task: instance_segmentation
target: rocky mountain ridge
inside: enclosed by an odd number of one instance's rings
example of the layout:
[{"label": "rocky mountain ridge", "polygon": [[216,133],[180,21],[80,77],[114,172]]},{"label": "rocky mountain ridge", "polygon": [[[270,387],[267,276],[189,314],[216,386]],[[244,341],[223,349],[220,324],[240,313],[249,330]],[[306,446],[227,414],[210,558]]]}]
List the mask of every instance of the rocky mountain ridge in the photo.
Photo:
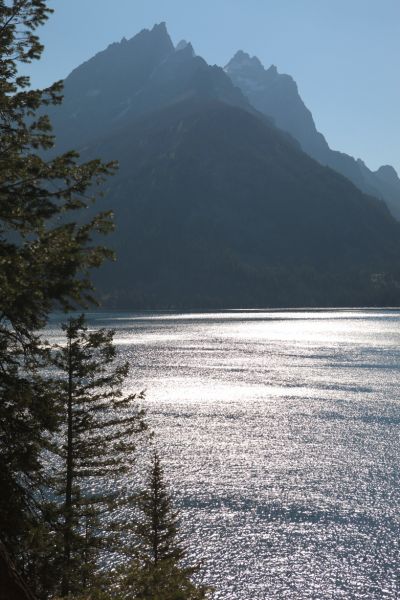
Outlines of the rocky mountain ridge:
[{"label": "rocky mountain ridge", "polygon": [[384,200],[395,217],[400,220],[400,180],[394,168],[389,166],[384,166],[374,172],[369,169],[361,159],[357,160],[345,153],[332,150],[325,138],[317,129],[311,112],[305,105],[299,93],[297,84],[290,75],[280,74],[274,65],[266,69],[257,57],[253,57],[240,50],[225,67],[225,71],[236,86],[240,88],[243,93],[258,111],[273,118],[278,127],[290,133],[301,145],[303,150],[323,165],[329,166],[350,179],[361,190]]}]

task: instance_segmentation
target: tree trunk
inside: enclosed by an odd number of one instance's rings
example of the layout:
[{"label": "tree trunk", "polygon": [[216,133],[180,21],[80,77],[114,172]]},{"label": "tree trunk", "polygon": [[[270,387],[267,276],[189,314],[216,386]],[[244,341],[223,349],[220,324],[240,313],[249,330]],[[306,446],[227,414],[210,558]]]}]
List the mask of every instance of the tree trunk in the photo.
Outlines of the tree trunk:
[{"label": "tree trunk", "polygon": [[0,541],[0,600],[35,600],[35,598],[26,586],[21,576],[20,576],[10,558],[5,546]]},{"label": "tree trunk", "polygon": [[64,526],[64,563],[61,592],[63,597],[68,595],[70,591],[71,561],[71,547],[72,525],[73,518],[72,511],[72,493],[73,471],[73,421],[72,406],[73,384],[72,355],[72,343],[71,336],[69,336],[68,343],[68,382],[67,415],[67,452],[66,475],[65,503],[64,508],[65,515]]}]

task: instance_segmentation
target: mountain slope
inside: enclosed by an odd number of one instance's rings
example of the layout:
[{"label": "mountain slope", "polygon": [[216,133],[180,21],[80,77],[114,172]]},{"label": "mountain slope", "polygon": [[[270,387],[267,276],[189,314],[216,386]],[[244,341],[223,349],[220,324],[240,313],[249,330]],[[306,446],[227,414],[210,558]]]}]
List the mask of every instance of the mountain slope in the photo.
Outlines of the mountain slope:
[{"label": "mountain slope", "polygon": [[342,176],[321,166],[294,146],[275,128],[243,110],[218,101],[190,100],[165,109],[131,125],[124,135],[118,132],[106,138],[91,149],[91,154],[120,159],[120,171],[112,185],[107,201],[114,203],[118,233],[114,241],[118,262],[105,268],[98,275],[97,282],[109,306],[174,307],[348,305],[393,303],[399,293],[392,279],[400,249],[400,225],[394,221],[384,204],[363,194]]},{"label": "mountain slope", "polygon": [[[392,167],[383,167],[375,172],[370,171],[363,162],[344,153],[331,150],[324,136],[318,132],[311,113],[305,105],[299,94],[296,82],[289,75],[279,74],[275,66],[265,69],[258,58],[250,56],[240,50],[224,69],[234,84],[239,87],[250,102],[259,111],[273,118],[278,127],[288,132],[299,141],[304,151],[321,163],[331,167],[348,178],[363,191],[385,200],[394,216],[400,220],[400,180]],[[390,177],[384,177],[390,169]]]}]

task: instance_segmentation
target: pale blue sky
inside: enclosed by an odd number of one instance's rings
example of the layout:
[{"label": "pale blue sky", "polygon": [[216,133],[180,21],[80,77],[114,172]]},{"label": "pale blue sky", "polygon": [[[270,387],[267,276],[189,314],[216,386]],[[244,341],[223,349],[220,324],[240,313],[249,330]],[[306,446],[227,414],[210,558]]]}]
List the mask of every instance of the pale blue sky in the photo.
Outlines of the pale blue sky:
[{"label": "pale blue sky", "polygon": [[49,4],[57,10],[40,33],[47,48],[42,60],[31,68],[33,85],[42,86],[64,77],[75,67],[111,43],[125,37],[130,38],[142,29],[151,27],[157,22],[165,20],[174,43],[184,38],[192,42],[197,52],[212,64],[224,65],[239,48],[257,55],[265,65],[275,64],[279,71],[291,74],[297,81],[301,95],[313,114],[318,127],[332,147],[362,158],[374,169],[383,164],[392,164],[400,173],[400,0],[79,0],[51,0]]}]

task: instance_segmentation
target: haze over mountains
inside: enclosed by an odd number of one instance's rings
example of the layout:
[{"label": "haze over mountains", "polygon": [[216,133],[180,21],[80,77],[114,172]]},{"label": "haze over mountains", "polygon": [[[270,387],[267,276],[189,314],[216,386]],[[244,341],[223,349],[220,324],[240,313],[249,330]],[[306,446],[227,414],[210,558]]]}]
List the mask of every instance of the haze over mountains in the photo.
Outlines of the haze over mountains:
[{"label": "haze over mountains", "polygon": [[359,167],[364,179],[357,186],[337,172],[323,165],[341,157],[346,165],[360,165],[352,159],[331,151],[300,98],[294,81],[272,69],[266,71],[258,61],[239,52],[225,69],[207,64],[185,41],[175,48],[163,23],[132,38],[110,46],[72,72],[65,82],[65,103],[51,113],[57,139],[57,149],[78,148],[84,158],[97,157],[119,160],[120,170],[110,182],[104,205],[115,210],[117,229],[112,241],[118,256],[116,264],[106,266],[98,273],[97,284],[109,306],[125,307],[200,307],[398,304],[399,284],[400,227],[383,202],[361,191],[376,191],[379,178],[394,190],[393,201],[385,197],[394,212],[397,175],[388,167],[374,173],[365,168],[373,182],[367,185],[364,170]]},{"label": "haze over mountains", "polygon": [[400,180],[394,168],[388,165],[382,166],[375,172],[371,171],[361,159],[356,160],[347,154],[330,149],[328,143],[322,134],[318,132],[311,113],[305,105],[299,94],[296,82],[288,75],[279,73],[274,65],[266,70],[257,57],[251,57],[243,51],[239,51],[224,69],[235,85],[240,88],[253,106],[262,113],[274,118],[277,126],[293,135],[300,143],[303,150],[322,164],[329,166],[348,178],[363,191],[385,200],[394,216],[400,219]]},{"label": "haze over mountains", "polygon": [[119,43],[113,44],[73,71],[65,81],[65,95],[62,111],[57,111],[52,115],[59,147],[76,146],[122,128],[133,120],[151,112],[195,96],[203,99],[214,98],[252,111],[250,103],[219,67],[210,67],[202,58],[195,56],[191,44],[183,43],[180,50],[176,50],[168,34],[165,24],[156,25],[151,31],[144,30],[129,41],[124,39]]}]

